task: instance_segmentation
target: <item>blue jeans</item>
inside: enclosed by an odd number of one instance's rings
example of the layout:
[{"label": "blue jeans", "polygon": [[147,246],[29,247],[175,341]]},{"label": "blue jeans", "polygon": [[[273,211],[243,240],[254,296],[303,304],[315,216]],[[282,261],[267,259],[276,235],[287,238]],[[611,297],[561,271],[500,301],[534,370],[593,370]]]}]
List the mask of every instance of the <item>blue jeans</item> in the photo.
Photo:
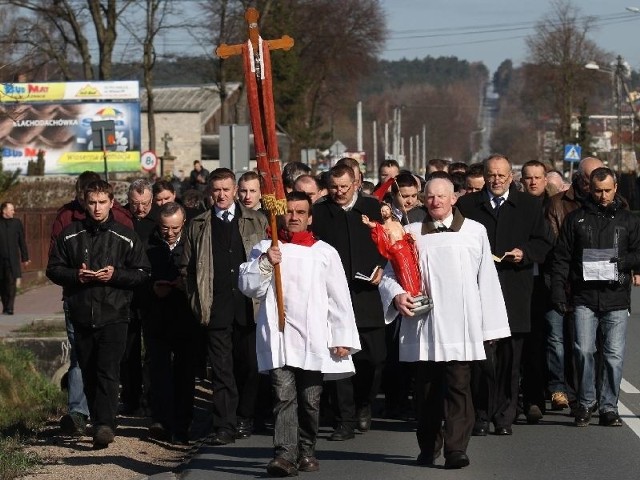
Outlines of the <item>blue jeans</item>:
[{"label": "blue jeans", "polygon": [[603,343],[602,352],[602,383],[598,400],[600,413],[612,411],[617,413],[617,407],[623,368],[623,362],[628,314],[628,309],[605,312],[594,311],[584,306],[576,306],[575,313],[575,351],[578,374],[580,380],[579,395],[579,402],[581,406],[591,408],[596,404],[596,364],[594,356],[596,351],[596,335],[599,327],[601,331]]},{"label": "blue jeans", "polygon": [[70,363],[67,375],[68,399],[68,413],[79,413],[89,417],[89,411],[86,398],[84,391],[84,387],[81,370],[78,364],[75,341],[74,327],[70,320],[66,299],[63,303],[63,308],[65,315],[65,322],[68,340],[70,347]]},{"label": "blue jeans", "polygon": [[564,321],[564,316],[555,310],[550,310],[545,313],[545,318],[547,325],[547,331],[546,354],[548,373],[548,388],[551,393],[556,392],[561,392],[566,393],[567,390],[565,382]]}]

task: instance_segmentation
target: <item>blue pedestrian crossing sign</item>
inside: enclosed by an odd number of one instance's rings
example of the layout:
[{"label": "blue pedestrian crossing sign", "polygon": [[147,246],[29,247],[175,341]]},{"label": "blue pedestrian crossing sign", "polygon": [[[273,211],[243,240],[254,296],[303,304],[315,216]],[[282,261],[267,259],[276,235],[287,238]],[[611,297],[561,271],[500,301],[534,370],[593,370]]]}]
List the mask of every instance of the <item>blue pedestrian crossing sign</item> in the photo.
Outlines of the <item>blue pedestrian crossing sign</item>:
[{"label": "blue pedestrian crossing sign", "polygon": [[567,144],[564,148],[564,160],[570,162],[579,162],[581,159],[581,146],[572,144]]}]

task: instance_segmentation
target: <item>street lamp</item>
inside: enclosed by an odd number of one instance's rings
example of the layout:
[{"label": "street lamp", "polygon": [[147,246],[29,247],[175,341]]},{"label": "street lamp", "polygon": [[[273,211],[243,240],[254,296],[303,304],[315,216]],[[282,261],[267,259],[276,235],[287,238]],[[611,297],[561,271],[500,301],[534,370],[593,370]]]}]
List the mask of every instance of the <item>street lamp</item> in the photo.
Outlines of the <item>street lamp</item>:
[{"label": "street lamp", "polygon": [[627,68],[621,56],[618,54],[616,63],[614,69],[603,68],[594,61],[589,62],[585,66],[587,69],[600,71],[611,75],[614,91],[614,97],[616,109],[616,131],[617,137],[616,162],[618,170],[618,174],[622,174],[622,144],[621,140],[622,132],[622,89],[627,87],[624,83],[624,78]]}]

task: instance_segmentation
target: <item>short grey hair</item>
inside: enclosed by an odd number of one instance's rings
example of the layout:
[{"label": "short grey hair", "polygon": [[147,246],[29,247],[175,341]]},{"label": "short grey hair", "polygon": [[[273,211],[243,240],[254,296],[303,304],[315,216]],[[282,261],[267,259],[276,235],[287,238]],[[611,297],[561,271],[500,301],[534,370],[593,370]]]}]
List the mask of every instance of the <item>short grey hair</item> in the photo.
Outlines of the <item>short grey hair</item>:
[{"label": "short grey hair", "polygon": [[167,202],[160,207],[159,212],[159,217],[167,217],[171,216],[175,214],[179,211],[182,212],[183,218],[186,218],[186,212],[183,206],[176,202]]},{"label": "short grey hair", "polygon": [[141,195],[147,190],[152,194],[152,184],[146,179],[137,179],[131,182],[128,191],[128,197],[131,198],[131,193],[135,192]]},{"label": "short grey hair", "polygon": [[450,192],[453,194],[455,191],[454,185],[452,181],[450,179],[441,177],[435,177],[428,180],[425,185],[424,192],[426,194],[430,184],[438,181],[445,182],[448,186],[448,190],[450,187]]}]

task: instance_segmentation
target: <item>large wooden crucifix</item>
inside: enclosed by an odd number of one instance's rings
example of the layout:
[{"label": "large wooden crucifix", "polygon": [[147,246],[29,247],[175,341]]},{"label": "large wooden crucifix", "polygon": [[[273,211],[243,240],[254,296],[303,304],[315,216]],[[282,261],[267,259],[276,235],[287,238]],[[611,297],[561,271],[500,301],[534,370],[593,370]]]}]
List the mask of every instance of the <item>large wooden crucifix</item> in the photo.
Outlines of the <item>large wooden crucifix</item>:
[{"label": "large wooden crucifix", "polygon": [[[223,59],[235,55],[243,55],[245,81],[258,170],[262,180],[262,198],[265,209],[269,211],[272,241],[272,246],[277,246],[278,241],[276,216],[286,213],[286,202],[282,178],[282,172],[278,148],[271,73],[270,50],[282,49],[287,51],[295,45],[293,39],[286,35],[279,39],[263,40],[260,36],[258,25],[259,13],[255,8],[249,8],[244,15],[248,25],[248,41],[238,45],[220,45],[216,50],[216,54]],[[280,265],[275,265],[274,274],[278,312],[278,322],[280,331],[284,330],[285,320],[284,303],[281,278]]]}]

